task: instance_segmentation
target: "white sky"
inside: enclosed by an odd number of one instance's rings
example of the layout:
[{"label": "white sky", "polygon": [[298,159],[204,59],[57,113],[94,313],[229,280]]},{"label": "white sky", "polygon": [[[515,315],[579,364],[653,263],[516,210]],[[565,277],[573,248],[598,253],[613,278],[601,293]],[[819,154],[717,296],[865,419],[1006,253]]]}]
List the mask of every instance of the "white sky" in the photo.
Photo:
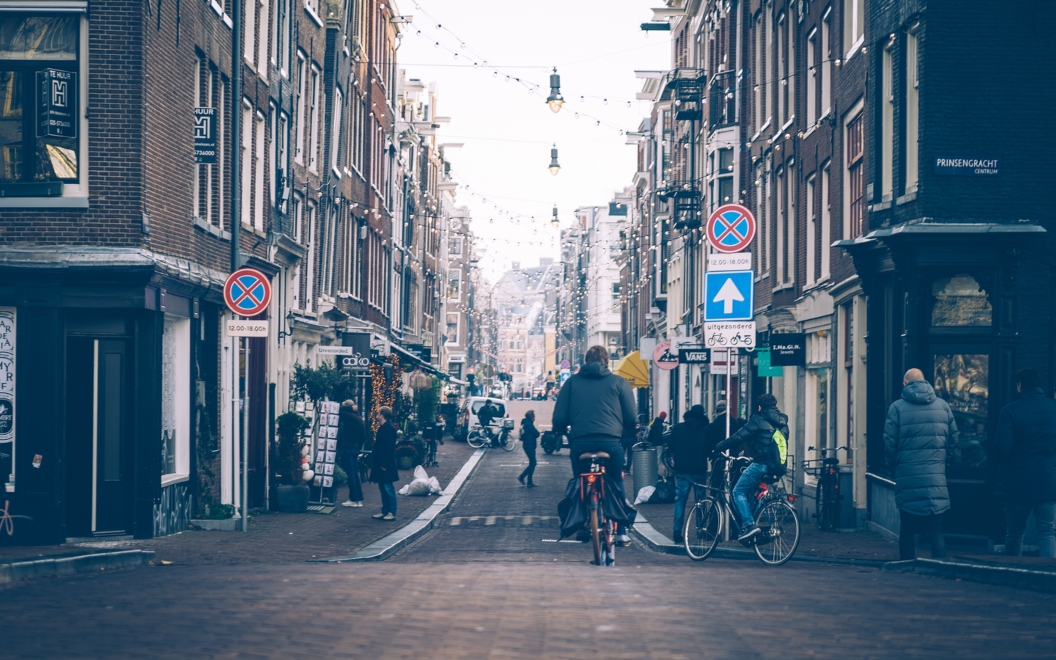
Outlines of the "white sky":
[{"label": "white sky", "polygon": [[[651,19],[650,7],[664,4],[659,0],[536,0],[532,3],[489,0],[397,0],[400,14],[413,16],[413,23],[405,26],[397,61],[410,77],[438,84],[439,101],[436,116],[452,118],[438,133],[441,142],[464,143],[463,148],[446,152],[457,181],[470,187],[459,189],[457,202],[470,208],[485,276],[493,282],[515,261],[531,267],[542,255],[558,258],[557,231],[550,222],[555,201],[563,227],[571,226],[575,207],[607,204],[615,191],[631,184],[636,167],[636,150],[618,130],[634,131],[649,111],[648,103],[634,99],[641,86],[633,71],[669,68],[668,32],[643,33],[638,25]],[[566,106],[556,115],[546,106],[550,68],[557,65]],[[556,143],[562,168],[556,177],[548,172],[551,143]],[[513,78],[539,86],[535,96]]]}]

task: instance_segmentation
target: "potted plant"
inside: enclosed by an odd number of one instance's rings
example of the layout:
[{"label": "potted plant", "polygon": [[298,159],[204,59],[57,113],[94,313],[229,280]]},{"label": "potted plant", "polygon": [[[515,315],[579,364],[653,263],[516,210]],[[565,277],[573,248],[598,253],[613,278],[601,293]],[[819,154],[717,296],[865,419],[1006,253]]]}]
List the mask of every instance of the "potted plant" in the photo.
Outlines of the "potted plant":
[{"label": "potted plant", "polygon": [[395,450],[398,468],[405,470],[411,469],[415,466],[421,464],[425,451],[425,443],[420,432],[412,435],[408,434],[402,435],[398,441]]},{"label": "potted plant", "polygon": [[283,512],[297,513],[307,511],[309,496],[309,487],[303,482],[302,457],[302,434],[309,426],[308,420],[292,411],[279,416],[276,420],[276,433],[278,437],[278,444],[276,460],[276,471],[279,481],[277,492],[279,510]]}]

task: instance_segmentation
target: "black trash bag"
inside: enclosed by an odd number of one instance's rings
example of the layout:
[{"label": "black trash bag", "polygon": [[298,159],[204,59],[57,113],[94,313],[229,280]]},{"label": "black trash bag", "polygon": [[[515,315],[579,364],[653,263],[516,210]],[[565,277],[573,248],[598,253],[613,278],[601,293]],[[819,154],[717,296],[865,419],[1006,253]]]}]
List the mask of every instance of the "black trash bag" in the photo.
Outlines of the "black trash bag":
[{"label": "black trash bag", "polygon": [[654,492],[649,498],[648,503],[672,503],[675,499],[675,484],[673,480],[668,480],[663,477],[659,477]]},{"label": "black trash bag", "polygon": [[[559,502],[558,511],[561,522],[561,539],[572,536],[585,527],[589,519],[587,504],[581,499],[581,481],[579,477],[573,477],[567,484],[564,499]],[[628,504],[617,479],[605,474],[605,495],[602,503],[606,517],[624,527],[632,525],[637,515],[637,510]]]}]

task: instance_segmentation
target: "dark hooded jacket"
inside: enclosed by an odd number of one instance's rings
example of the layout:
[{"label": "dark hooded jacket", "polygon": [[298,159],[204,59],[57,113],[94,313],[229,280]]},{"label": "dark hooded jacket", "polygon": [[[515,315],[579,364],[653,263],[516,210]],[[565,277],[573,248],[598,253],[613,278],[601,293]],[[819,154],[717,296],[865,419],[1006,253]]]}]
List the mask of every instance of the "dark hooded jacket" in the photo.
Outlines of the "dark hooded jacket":
[{"label": "dark hooded jacket", "polygon": [[717,445],[716,450],[721,451],[731,448],[742,446],[755,462],[766,464],[772,474],[784,474],[785,466],[780,459],[779,449],[773,438],[774,431],[779,430],[788,438],[790,433],[787,424],[788,417],[775,407],[761,409],[755,413],[741,429]]},{"label": "dark hooded jacket", "polygon": [[598,363],[591,363],[584,366],[566,381],[559,392],[553,415],[553,430],[560,435],[566,433],[571,425],[570,442],[593,440],[603,441],[610,440],[618,441],[623,437],[635,436],[637,423],[634,397],[627,380],[613,374],[608,368]]},{"label": "dark hooded jacket", "polygon": [[674,426],[667,436],[666,444],[672,452],[674,460],[674,469],[676,474],[691,475],[705,475],[708,470],[708,457],[711,451],[706,445],[706,440],[704,432],[708,422],[706,414],[693,408],[684,417],[684,421]]},{"label": "dark hooded jacket", "polygon": [[[719,443],[727,438],[726,431],[726,413],[721,413],[714,418],[704,431],[705,445],[707,453],[713,452]],[[745,425],[744,421],[738,418],[732,418],[730,421],[730,434],[731,436],[738,431]]]},{"label": "dark hooded jacket", "polygon": [[951,410],[944,400],[937,398],[931,385],[925,381],[914,381],[904,387],[901,398],[890,406],[885,425],[884,438],[886,460],[893,469],[896,485],[896,507],[910,515],[925,516],[941,514],[951,507],[946,479],[946,463],[958,438],[958,430]]},{"label": "dark hooded jacket", "polygon": [[998,425],[996,441],[994,446],[997,459],[1004,469],[1003,495],[1010,500],[1018,502],[1056,501],[1056,401],[1046,396],[1040,388],[1031,388],[1019,394],[1018,398],[1001,409]]}]

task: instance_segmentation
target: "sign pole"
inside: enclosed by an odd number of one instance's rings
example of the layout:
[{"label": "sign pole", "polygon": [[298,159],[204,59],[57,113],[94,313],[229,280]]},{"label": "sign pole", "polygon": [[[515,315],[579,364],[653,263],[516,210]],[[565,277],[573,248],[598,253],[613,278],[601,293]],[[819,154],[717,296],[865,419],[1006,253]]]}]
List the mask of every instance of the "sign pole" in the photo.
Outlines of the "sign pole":
[{"label": "sign pole", "polygon": [[726,362],[726,394],[727,406],[725,423],[726,427],[725,432],[725,437],[729,438],[730,436],[732,407],[732,399],[730,395],[731,389],[731,353],[733,349],[727,349]]},{"label": "sign pole", "polygon": [[243,412],[242,455],[242,494],[241,498],[242,504],[241,510],[242,514],[242,530],[245,534],[248,530],[248,425],[248,418],[250,402],[249,389],[250,349],[248,339],[240,338],[239,343],[245,342],[245,376]]}]

